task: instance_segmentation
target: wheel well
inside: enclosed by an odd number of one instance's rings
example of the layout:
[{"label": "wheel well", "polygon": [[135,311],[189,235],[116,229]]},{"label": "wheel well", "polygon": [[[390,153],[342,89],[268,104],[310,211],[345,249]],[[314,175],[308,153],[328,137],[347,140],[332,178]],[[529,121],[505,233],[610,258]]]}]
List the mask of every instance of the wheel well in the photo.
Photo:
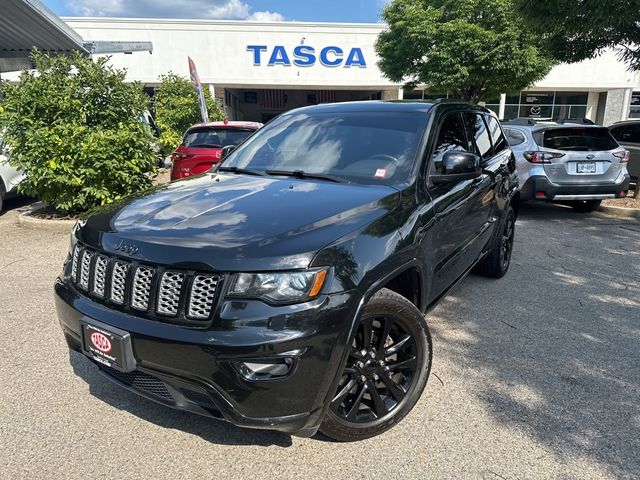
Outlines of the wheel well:
[{"label": "wheel well", "polygon": [[416,268],[409,268],[391,279],[383,287],[391,290],[406,298],[414,304],[420,310],[422,306],[421,284],[419,272]]},{"label": "wheel well", "polygon": [[519,191],[514,194],[510,203],[511,207],[513,208],[515,217],[517,218],[518,216],[520,205],[520,193]]}]

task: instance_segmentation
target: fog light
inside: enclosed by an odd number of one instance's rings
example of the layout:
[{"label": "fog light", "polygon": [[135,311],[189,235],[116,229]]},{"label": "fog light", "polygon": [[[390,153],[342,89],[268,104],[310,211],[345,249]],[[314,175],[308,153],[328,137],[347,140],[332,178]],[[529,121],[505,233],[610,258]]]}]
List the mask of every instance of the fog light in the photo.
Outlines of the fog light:
[{"label": "fog light", "polygon": [[292,351],[278,357],[274,357],[267,359],[254,359],[243,361],[238,361],[232,362],[234,369],[247,380],[255,381],[277,379],[288,375],[292,370],[295,364],[296,357],[301,351]]}]

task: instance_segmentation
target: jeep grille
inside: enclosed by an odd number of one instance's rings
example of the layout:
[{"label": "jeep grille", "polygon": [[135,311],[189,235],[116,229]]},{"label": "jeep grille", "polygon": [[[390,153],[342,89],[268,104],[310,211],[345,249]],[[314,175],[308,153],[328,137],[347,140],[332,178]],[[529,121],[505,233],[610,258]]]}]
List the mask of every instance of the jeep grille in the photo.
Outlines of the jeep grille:
[{"label": "jeep grille", "polygon": [[143,264],[98,252],[78,243],[71,254],[70,279],[80,290],[104,304],[138,315],[174,323],[199,324],[210,320],[222,280],[221,275],[189,271],[181,271]]}]

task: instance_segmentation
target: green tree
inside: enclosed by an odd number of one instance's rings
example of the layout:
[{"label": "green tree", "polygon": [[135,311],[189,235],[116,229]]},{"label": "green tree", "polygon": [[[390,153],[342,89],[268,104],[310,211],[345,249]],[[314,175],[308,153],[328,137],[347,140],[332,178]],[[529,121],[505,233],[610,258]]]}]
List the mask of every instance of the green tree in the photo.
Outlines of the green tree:
[{"label": "green tree", "polygon": [[542,38],[551,54],[559,61],[572,63],[597,56],[606,48],[616,48],[620,57],[633,70],[640,70],[640,0],[514,0],[517,9],[530,29]]},{"label": "green tree", "polygon": [[[155,102],[155,119],[160,132],[160,144],[165,152],[172,152],[180,143],[184,132],[191,126],[196,123],[202,122],[198,94],[190,81],[173,73],[170,73],[160,76],[160,84],[156,89],[154,98]],[[206,85],[203,89],[210,121],[224,120],[224,114],[217,101],[212,98]]]},{"label": "green tree", "polygon": [[510,0],[394,0],[383,9],[382,16],[389,28],[381,33],[376,43],[376,49],[381,59],[379,65],[384,74],[394,82],[404,82],[409,89],[423,83],[431,91],[439,93],[449,92],[458,98],[473,102],[495,98],[501,93],[516,93],[545,76],[553,65],[550,59],[538,46],[537,38],[524,27]]},{"label": "green tree", "polygon": [[0,90],[4,97],[0,114],[0,123],[6,128],[5,139],[12,147],[10,158],[11,164],[25,171],[27,177],[19,186],[20,191],[39,198],[62,212],[77,212],[108,203],[146,188],[152,184],[148,173],[154,171],[156,160],[152,147],[153,138],[150,131],[139,119],[149,103],[140,85],[124,84],[126,71],[114,69],[107,65],[108,57],[94,61],[79,54],[51,56],[35,51],[31,55],[36,72],[24,71],[17,84],[1,83]]}]

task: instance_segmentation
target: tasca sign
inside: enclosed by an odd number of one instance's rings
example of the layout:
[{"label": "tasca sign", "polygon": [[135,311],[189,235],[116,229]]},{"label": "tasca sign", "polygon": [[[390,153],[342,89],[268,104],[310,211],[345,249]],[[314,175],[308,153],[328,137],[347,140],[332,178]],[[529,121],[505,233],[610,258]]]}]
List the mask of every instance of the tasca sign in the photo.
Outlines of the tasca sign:
[{"label": "tasca sign", "polygon": [[271,67],[280,66],[312,67],[318,63],[324,67],[335,68],[339,67],[346,68],[356,67],[361,68],[366,68],[367,66],[365,58],[361,48],[354,48],[346,49],[336,46],[327,46],[319,49],[308,45],[300,45],[292,49],[286,47],[281,45],[270,47],[266,45],[247,45],[247,51],[251,53],[254,65],[259,66],[266,65]]}]

